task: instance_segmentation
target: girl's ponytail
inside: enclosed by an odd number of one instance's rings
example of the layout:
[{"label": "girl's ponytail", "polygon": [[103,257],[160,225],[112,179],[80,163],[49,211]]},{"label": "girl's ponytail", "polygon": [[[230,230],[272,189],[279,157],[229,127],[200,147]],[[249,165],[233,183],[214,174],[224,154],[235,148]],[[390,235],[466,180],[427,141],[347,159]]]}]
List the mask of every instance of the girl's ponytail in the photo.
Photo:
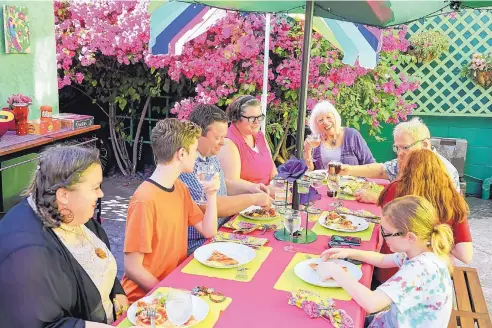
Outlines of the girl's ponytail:
[{"label": "girl's ponytail", "polygon": [[448,224],[439,224],[435,225],[431,234],[430,241],[430,247],[433,253],[434,253],[442,259],[446,261],[446,262],[451,273],[452,269],[452,264],[449,255],[454,245],[453,236],[452,230]]}]

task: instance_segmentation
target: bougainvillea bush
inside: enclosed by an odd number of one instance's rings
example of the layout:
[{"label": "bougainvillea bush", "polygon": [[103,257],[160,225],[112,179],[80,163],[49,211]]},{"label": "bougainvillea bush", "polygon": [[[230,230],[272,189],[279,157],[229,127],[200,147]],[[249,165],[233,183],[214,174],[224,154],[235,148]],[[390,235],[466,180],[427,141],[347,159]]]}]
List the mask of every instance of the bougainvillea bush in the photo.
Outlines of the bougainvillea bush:
[{"label": "bougainvillea bush", "polygon": [[[116,68],[118,74],[110,75],[111,86],[117,82],[119,72],[133,65],[142,65],[143,75],[153,88],[134,87],[131,76],[122,74],[127,89],[120,90],[111,97],[98,96],[103,100],[125,107],[128,103],[185,86],[194,88],[194,96],[181,98],[171,111],[180,118],[186,118],[196,103],[216,104],[224,109],[236,96],[244,94],[261,95],[263,80],[264,14],[243,14],[231,12],[207,32],[188,43],[180,56],[154,56],[149,54],[147,46],[149,38],[149,17],[146,1],[79,1],[73,2],[55,2],[55,13],[57,17],[57,47],[59,74],[59,88],[71,84],[83,86],[93,94],[98,87],[102,87],[98,71]],[[373,70],[345,65],[341,62],[343,54],[332,46],[318,34],[314,32],[309,74],[308,111],[321,99],[333,102],[344,119],[344,125],[360,128],[366,125],[371,135],[378,139],[381,122],[396,123],[405,119],[415,106],[405,100],[406,93],[417,89],[418,83],[407,76],[397,73],[395,63],[411,61],[411,57],[405,54],[409,43],[405,40],[406,29],[385,31],[379,65]],[[298,109],[298,91],[300,86],[303,22],[283,15],[273,15],[271,26],[268,96],[267,138],[276,159],[281,163],[288,158],[290,141],[287,137],[295,131]],[[110,59],[109,64],[115,66],[107,68],[107,63],[98,64],[99,58]]]}]

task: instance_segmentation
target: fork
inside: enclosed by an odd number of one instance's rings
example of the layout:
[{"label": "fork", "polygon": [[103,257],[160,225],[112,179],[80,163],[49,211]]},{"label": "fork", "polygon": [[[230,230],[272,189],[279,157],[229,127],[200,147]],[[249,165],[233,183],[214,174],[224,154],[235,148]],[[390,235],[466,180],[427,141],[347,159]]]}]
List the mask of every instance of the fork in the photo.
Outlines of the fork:
[{"label": "fork", "polygon": [[239,279],[244,280],[248,278],[247,272],[248,268],[237,268],[236,273],[236,279]]},{"label": "fork", "polygon": [[146,310],[146,314],[151,320],[151,327],[154,328],[155,328],[155,324],[154,319],[156,315],[156,310],[154,308],[150,307],[149,306]]}]

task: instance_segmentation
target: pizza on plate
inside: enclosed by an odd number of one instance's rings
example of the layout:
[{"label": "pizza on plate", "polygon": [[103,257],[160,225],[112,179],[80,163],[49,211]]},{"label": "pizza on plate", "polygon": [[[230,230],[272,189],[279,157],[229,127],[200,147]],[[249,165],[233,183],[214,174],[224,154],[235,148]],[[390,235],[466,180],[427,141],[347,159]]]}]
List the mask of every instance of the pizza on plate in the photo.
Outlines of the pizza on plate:
[{"label": "pizza on plate", "polygon": [[352,222],[343,215],[341,215],[334,211],[330,211],[327,216],[325,220],[325,224],[330,226],[333,228],[335,228],[347,230],[355,230],[358,228],[352,224]]},{"label": "pizza on plate", "polygon": [[[318,263],[310,263],[309,266],[315,271],[317,271],[318,265]],[[326,282],[334,279],[330,277],[328,277],[324,279],[321,281]],[[348,268],[344,266],[341,266],[344,271],[347,272],[348,272]]]},{"label": "pizza on plate", "polygon": [[275,209],[272,208],[268,209],[260,208],[259,208],[246,212],[244,212],[244,216],[257,218],[260,217],[276,217],[277,214],[276,213]]},{"label": "pizza on plate", "polygon": [[365,218],[378,219],[379,217],[371,212],[363,209],[359,210],[352,210],[345,207],[340,207],[336,209],[336,212],[340,214],[354,215],[355,216]]},{"label": "pizza on plate", "polygon": [[[160,299],[156,297],[150,304],[144,301],[137,301],[137,309],[136,313],[135,322],[137,326],[146,327],[151,327],[151,318],[147,314],[147,309],[152,306],[156,312],[154,319],[154,324],[156,328],[173,328],[177,327],[168,319],[167,312]],[[197,323],[197,322],[193,315],[192,315],[186,323],[179,327],[184,327],[193,325]]]},{"label": "pizza on plate", "polygon": [[240,263],[236,260],[216,250],[214,250],[211,255],[207,260],[207,263],[216,266],[230,266],[239,264]]}]

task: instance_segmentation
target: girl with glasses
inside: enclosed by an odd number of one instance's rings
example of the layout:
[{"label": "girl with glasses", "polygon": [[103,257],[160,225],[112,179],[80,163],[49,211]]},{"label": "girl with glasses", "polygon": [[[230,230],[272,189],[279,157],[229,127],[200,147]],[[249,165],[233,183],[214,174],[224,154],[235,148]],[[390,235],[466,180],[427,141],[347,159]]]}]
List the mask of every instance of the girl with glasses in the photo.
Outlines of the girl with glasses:
[{"label": "girl with glasses", "polygon": [[[450,274],[452,267],[449,256],[453,243],[453,236],[450,226],[440,222],[434,208],[428,200],[418,196],[406,196],[393,200],[384,207],[381,225],[382,236],[394,254],[384,254],[354,249],[332,248],[325,251],[321,256],[326,261],[320,264],[317,271],[321,279],[332,278],[340,284],[367,313],[377,313],[366,318],[365,327],[412,327],[416,328],[433,327],[447,327],[452,309],[452,284]],[[352,258],[380,268],[399,267],[398,271],[386,282],[373,291],[357,281],[337,264],[328,260],[336,258]],[[389,306],[389,310],[382,310]]]},{"label": "girl with glasses", "polygon": [[260,102],[253,96],[246,95],[238,98],[230,104],[227,110],[228,117],[231,123],[223,146],[218,154],[219,159],[226,178],[226,179],[236,181],[245,181],[257,184],[261,184],[261,188],[267,190],[264,186],[269,184],[271,180],[277,173],[271,154],[264,135],[260,128],[265,116],[262,112]]}]

